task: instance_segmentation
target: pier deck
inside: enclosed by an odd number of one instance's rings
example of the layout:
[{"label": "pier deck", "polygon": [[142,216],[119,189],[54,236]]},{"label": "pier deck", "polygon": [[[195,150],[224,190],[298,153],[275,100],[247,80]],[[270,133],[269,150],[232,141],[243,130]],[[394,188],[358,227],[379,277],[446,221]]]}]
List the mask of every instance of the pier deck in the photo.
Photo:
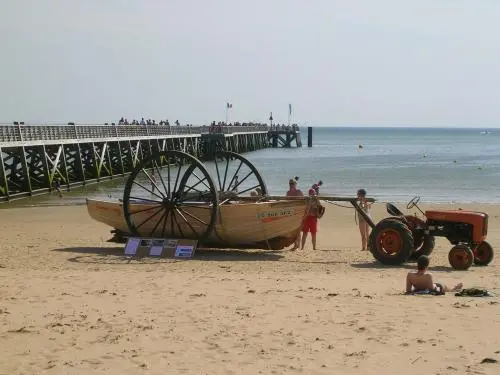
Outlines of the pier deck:
[{"label": "pier deck", "polygon": [[61,189],[68,190],[75,186],[80,186],[125,176],[144,158],[156,152],[167,150],[178,150],[187,152],[203,160],[213,159],[214,152],[220,149],[243,153],[269,147],[269,127],[262,124],[246,126],[223,126],[215,131],[209,126],[124,125],[76,125],[72,123],[65,125],[28,125],[16,123],[12,125],[0,125],[0,202],[53,191],[56,181],[60,181]]}]

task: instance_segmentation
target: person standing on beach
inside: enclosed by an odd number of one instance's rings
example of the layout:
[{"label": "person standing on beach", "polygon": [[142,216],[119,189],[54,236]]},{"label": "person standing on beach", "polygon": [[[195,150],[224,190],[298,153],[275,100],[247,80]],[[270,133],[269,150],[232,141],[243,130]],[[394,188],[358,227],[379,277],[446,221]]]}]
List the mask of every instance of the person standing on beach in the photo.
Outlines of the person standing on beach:
[{"label": "person standing on beach", "polygon": [[305,246],[306,241],[308,232],[312,233],[311,234],[311,238],[313,247],[313,250],[316,250],[316,244],[317,224],[318,218],[320,214],[324,213],[324,210],[317,196],[315,189],[311,188],[307,191],[309,196],[312,201],[309,206],[307,215],[303,224],[302,233],[301,249],[303,250]]},{"label": "person standing on beach", "polygon": [[[362,244],[362,251],[365,251],[369,248],[367,248],[369,233],[369,226],[367,221],[356,210],[356,215],[361,236]],[[365,214],[371,218],[370,211],[371,203],[367,202],[366,197],[366,189],[359,189],[357,192],[357,197],[359,201],[358,205]]]},{"label": "person standing on beach", "polygon": [[[297,183],[296,179],[290,179],[289,182],[289,189],[286,194],[287,197],[302,196],[303,196],[303,194],[301,190],[297,188]],[[291,250],[293,251],[299,248],[301,240],[301,232],[300,229],[295,240],[294,246]]]}]

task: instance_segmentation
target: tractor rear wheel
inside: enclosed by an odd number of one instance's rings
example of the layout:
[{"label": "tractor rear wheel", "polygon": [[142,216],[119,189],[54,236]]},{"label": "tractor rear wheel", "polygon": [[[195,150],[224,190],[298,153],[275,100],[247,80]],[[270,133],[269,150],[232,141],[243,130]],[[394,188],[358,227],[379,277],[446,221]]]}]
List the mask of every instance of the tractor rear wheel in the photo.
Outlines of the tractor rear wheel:
[{"label": "tractor rear wheel", "polygon": [[474,260],[474,256],[472,251],[467,245],[460,244],[453,247],[450,251],[448,256],[450,265],[455,269],[460,270],[467,270],[473,264]]},{"label": "tractor rear wheel", "polygon": [[491,246],[488,242],[484,241],[475,247],[473,252],[474,254],[474,263],[475,265],[484,266],[488,265],[492,260],[494,254],[492,246]]},{"label": "tractor rear wheel", "polygon": [[370,235],[369,242],[369,248],[375,258],[383,264],[392,265],[397,265],[407,261],[413,251],[413,237],[411,232],[408,228],[406,224],[396,219],[384,219],[375,226]]}]

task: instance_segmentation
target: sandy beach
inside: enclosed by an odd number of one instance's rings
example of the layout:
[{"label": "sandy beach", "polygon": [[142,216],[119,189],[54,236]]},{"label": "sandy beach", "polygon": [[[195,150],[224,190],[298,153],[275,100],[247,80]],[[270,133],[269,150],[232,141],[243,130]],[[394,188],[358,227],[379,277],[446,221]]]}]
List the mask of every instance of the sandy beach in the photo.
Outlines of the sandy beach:
[{"label": "sandy beach", "polygon": [[[123,246],[106,242],[111,228],[90,219],[84,206],[13,208],[0,210],[1,243],[0,248],[0,345],[1,349],[0,374],[280,374],[499,374],[500,363],[482,363],[485,358],[500,360],[500,302],[498,298],[462,298],[449,293],[445,296],[404,296],[405,276],[414,263],[395,267],[385,267],[375,262],[370,252],[362,252],[353,210],[329,205],[319,227],[318,250],[313,251],[310,245],[303,251],[199,251],[194,259],[182,261],[148,258],[136,259],[123,256]],[[466,287],[479,286],[500,294],[500,263],[497,257],[488,267],[473,267],[466,271],[452,271],[447,259],[450,243],[439,237],[431,261],[431,269],[436,280],[452,285],[461,280]],[[482,210],[490,214],[489,241],[495,249],[500,249],[500,206],[456,205],[447,207]],[[383,204],[376,204],[372,213],[377,220],[386,216]]]}]

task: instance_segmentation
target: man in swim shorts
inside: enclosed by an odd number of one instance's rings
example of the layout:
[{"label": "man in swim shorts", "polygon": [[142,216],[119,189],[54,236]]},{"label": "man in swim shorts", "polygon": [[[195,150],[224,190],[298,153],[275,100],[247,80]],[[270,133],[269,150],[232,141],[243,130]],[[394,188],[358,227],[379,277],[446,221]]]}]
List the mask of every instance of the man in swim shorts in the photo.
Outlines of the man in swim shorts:
[{"label": "man in swim shorts", "polygon": [[429,259],[426,255],[421,255],[417,260],[417,272],[409,272],[406,279],[406,293],[416,292],[421,291],[431,291],[440,292],[444,294],[444,292],[453,292],[461,290],[463,287],[462,283],[457,284],[454,288],[451,289],[447,286],[443,284],[433,282],[433,279],[431,274],[427,272],[429,265]]},{"label": "man in swim shorts", "polygon": [[316,241],[317,227],[318,217],[320,210],[321,205],[314,189],[310,187],[308,194],[313,200],[310,205],[308,212],[303,224],[302,233],[301,249],[304,249],[308,233],[311,232],[311,241],[312,239],[313,250],[316,250]]}]

